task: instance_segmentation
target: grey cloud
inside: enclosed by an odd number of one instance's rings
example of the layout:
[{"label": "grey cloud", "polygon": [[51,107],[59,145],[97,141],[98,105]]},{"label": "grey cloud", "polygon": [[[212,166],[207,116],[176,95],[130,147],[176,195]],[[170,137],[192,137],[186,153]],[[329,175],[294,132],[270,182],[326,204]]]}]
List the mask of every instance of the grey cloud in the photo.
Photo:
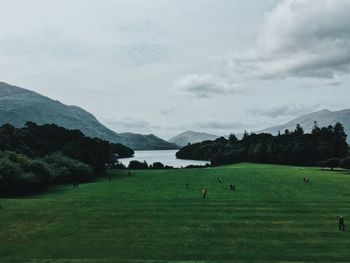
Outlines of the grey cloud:
[{"label": "grey cloud", "polygon": [[161,31],[157,26],[145,21],[139,21],[139,22],[131,24],[115,29],[113,33],[114,37],[113,41],[116,48],[119,49],[119,53],[126,58],[129,62],[132,61],[135,63],[141,64],[162,61],[165,56],[169,53],[172,48],[172,41],[169,32]]},{"label": "grey cloud", "polygon": [[283,0],[279,5],[266,16],[259,35],[256,47],[253,49],[244,53],[233,54],[226,61],[231,72],[238,76],[242,74],[247,78],[274,78],[297,77],[320,78],[333,78],[338,75],[344,74],[348,74],[350,70],[350,1],[344,0],[324,0],[320,5],[320,1],[312,0]]},{"label": "grey cloud", "polygon": [[217,120],[208,120],[210,121],[203,122],[199,122],[193,125],[196,127],[202,129],[222,130],[230,130],[234,131],[237,130],[241,130],[253,128],[255,127],[255,124],[247,123],[239,121],[235,121]]},{"label": "grey cloud", "polygon": [[161,110],[161,114],[166,115],[168,115],[176,111],[174,110],[176,109],[163,109],[165,110]]},{"label": "grey cloud", "polygon": [[118,132],[128,132],[147,133],[151,133],[158,129],[160,129],[160,126],[155,125],[148,122],[144,120],[130,117],[124,117],[120,119],[104,119],[104,123],[109,127],[113,129]]},{"label": "grey cloud", "polygon": [[321,108],[320,107],[319,105],[311,105],[311,106],[296,104],[292,104],[290,105],[271,105],[267,107],[263,108],[253,108],[247,111],[251,114],[273,118],[280,117],[287,117],[294,116],[311,112]]},{"label": "grey cloud", "polygon": [[200,98],[208,98],[216,95],[220,95],[236,93],[241,91],[237,84],[225,78],[212,75],[208,74],[195,74],[191,75],[187,75],[175,81],[175,87],[185,91],[191,94],[195,97]]}]

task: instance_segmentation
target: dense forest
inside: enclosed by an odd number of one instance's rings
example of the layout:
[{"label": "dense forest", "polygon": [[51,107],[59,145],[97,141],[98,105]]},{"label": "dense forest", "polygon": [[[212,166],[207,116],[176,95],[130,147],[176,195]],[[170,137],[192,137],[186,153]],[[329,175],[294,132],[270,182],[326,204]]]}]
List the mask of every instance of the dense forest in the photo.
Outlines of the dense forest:
[{"label": "dense forest", "polygon": [[92,138],[86,137],[80,130],[69,130],[53,124],[48,124],[40,126],[28,121],[23,128],[16,128],[8,124],[6,124],[0,127],[0,195],[22,194],[26,194],[45,189],[51,184],[62,183],[75,183],[91,180],[99,176],[104,175],[106,168],[106,164],[114,163],[117,157],[130,157],[134,154],[133,150],[120,144],[113,144],[97,138]]},{"label": "dense forest", "polygon": [[[306,165],[319,165],[322,163],[325,167],[331,161],[339,163],[341,159],[345,158],[348,153],[348,145],[346,141],[347,136],[341,123],[337,123],[333,126],[319,128],[316,121],[310,134],[306,134],[299,123],[294,131],[285,130],[283,134],[280,133],[276,136],[265,133],[258,134],[245,132],[241,140],[238,140],[234,134],[231,134],[228,139],[222,137],[212,141],[206,141],[194,144],[190,144],[180,149],[176,154],[177,158],[185,159],[208,160],[214,165],[231,164],[245,161],[246,162],[281,164]],[[346,158],[342,163],[346,163]]]}]

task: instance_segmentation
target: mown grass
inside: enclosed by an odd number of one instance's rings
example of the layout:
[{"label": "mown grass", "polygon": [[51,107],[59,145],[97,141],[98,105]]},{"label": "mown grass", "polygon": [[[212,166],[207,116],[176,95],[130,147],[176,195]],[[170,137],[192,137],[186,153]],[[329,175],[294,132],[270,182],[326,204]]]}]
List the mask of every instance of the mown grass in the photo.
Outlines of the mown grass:
[{"label": "mown grass", "polygon": [[[103,180],[93,183],[80,185],[79,189],[75,189],[71,186],[58,186],[44,194],[23,198],[0,199],[0,250],[0,262],[37,262],[139,262],[196,261],[225,262],[240,261],[244,262],[281,261],[321,262],[350,261],[350,231],[342,232],[338,231],[338,215],[343,214],[350,223],[350,175],[343,172],[322,171],[316,168],[305,168],[300,171],[297,167],[255,164],[239,164],[225,167],[206,169],[180,170],[136,171],[134,176],[127,176],[125,171],[110,171],[113,181]],[[209,199],[203,200],[200,193],[203,187],[209,188]],[[229,191],[230,182],[236,186],[236,192]],[[302,177],[310,177],[310,184],[304,184]],[[224,179],[221,185],[217,180],[218,175]],[[189,183],[189,190],[184,186]]]}]

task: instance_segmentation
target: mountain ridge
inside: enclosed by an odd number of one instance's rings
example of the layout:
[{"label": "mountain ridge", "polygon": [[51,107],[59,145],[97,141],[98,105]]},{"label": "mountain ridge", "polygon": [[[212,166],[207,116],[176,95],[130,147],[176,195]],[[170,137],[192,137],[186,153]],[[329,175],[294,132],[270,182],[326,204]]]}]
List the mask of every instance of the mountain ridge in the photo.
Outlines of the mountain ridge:
[{"label": "mountain ridge", "polygon": [[99,122],[97,118],[89,112],[75,105],[67,105],[35,92],[16,86],[11,85],[4,82],[0,82],[0,124],[9,123],[16,127],[22,127],[28,120],[40,124],[49,124],[53,123],[68,129],[80,129],[86,136],[100,138],[115,143],[120,143],[135,150],[142,150],[175,149],[179,147],[153,135],[146,135],[130,133],[116,133]]},{"label": "mountain ridge", "polygon": [[190,130],[185,131],[169,139],[168,141],[176,144],[182,147],[188,145],[189,143],[191,144],[200,142],[208,140],[214,140],[220,137],[220,136],[215,135],[202,132],[198,132]]},{"label": "mountain ridge", "polygon": [[310,113],[301,115],[283,124],[270,127],[264,129],[258,132],[263,132],[270,133],[276,135],[280,131],[282,134],[286,129],[290,130],[295,130],[296,124],[300,124],[304,128],[305,132],[310,133],[316,120],[319,127],[326,127],[330,125],[333,125],[338,122],[342,123],[345,131],[348,136],[347,141],[350,142],[350,109],[345,109],[341,110],[333,111],[326,109],[322,109],[324,110],[317,111]]}]

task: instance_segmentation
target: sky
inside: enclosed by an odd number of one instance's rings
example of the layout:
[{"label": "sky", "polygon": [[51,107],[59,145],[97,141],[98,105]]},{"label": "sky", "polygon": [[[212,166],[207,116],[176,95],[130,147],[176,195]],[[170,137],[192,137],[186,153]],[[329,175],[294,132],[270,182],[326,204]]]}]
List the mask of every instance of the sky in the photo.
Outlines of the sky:
[{"label": "sky", "polygon": [[117,132],[153,133],[165,139],[187,130],[206,132],[218,135],[258,130],[286,122],[302,114],[324,109],[337,110],[349,108],[350,60],[350,0],[131,0],[0,0],[0,81],[35,91],[66,104],[79,106],[95,115],[103,124]]}]

